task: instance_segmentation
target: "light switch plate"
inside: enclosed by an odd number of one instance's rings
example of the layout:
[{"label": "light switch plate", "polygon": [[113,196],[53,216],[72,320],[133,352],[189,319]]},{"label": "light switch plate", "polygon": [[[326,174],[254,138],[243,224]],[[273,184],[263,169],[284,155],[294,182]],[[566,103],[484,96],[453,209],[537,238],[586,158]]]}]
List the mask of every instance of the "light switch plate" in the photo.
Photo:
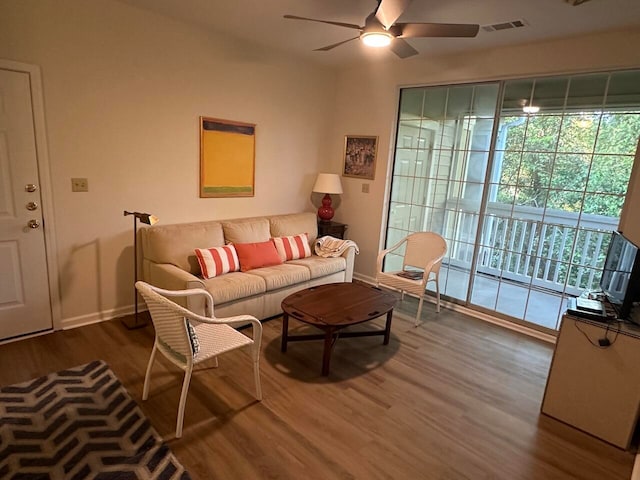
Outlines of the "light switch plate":
[{"label": "light switch plate", "polygon": [[362,193],[369,193],[369,184],[367,183],[363,183],[362,186]]},{"label": "light switch plate", "polygon": [[72,192],[88,192],[88,179],[86,178],[71,178]]}]

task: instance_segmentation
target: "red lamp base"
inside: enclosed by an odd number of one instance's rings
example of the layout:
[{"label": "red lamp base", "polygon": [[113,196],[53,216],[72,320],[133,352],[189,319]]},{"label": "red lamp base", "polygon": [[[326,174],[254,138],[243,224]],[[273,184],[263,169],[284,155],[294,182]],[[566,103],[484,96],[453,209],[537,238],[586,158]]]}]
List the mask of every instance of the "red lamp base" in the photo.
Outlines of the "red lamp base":
[{"label": "red lamp base", "polygon": [[332,201],[330,196],[327,192],[322,200],[322,206],[318,210],[318,217],[323,221],[329,222],[333,218],[334,214],[334,210],[331,205]]}]

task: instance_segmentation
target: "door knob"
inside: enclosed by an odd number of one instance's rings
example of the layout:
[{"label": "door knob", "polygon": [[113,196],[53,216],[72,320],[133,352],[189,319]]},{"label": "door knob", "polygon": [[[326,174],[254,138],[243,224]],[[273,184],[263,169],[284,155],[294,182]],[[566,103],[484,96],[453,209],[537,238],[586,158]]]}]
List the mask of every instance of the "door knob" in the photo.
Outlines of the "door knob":
[{"label": "door knob", "polygon": [[28,226],[32,229],[36,229],[40,227],[40,224],[38,220],[33,219],[28,222]]},{"label": "door knob", "polygon": [[26,209],[30,211],[32,211],[37,210],[38,206],[37,202],[30,202],[26,205]]}]

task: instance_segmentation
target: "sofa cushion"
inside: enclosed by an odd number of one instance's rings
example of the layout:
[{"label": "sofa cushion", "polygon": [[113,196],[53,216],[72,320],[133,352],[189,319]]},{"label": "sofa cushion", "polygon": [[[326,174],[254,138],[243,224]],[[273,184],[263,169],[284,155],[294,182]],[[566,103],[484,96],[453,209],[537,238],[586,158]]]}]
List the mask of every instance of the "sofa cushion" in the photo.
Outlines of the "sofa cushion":
[{"label": "sofa cushion", "polygon": [[272,242],[274,243],[278,254],[282,261],[286,261],[304,258],[311,256],[311,251],[308,240],[308,235],[305,233],[298,235],[272,238]]},{"label": "sofa cushion", "polygon": [[145,259],[158,263],[168,263],[196,275],[201,272],[194,251],[199,246],[206,246],[213,247],[225,245],[222,223],[206,222],[166,225],[155,225],[151,227],[144,228],[140,231],[144,255]]},{"label": "sofa cushion", "polygon": [[240,270],[240,265],[236,250],[233,245],[226,245],[221,247],[216,247],[204,249],[198,248],[194,249],[201,271],[203,278],[212,278],[219,275]]},{"label": "sofa cushion", "polygon": [[281,215],[269,217],[271,237],[278,237],[291,236],[306,232],[309,238],[309,243],[312,244],[315,240],[317,236],[317,218],[316,213],[306,212],[305,213]]},{"label": "sofa cushion", "polygon": [[343,257],[328,258],[320,257],[316,255],[311,256],[303,259],[293,260],[287,263],[287,265],[292,264],[302,266],[308,268],[312,279],[318,278],[342,271],[346,269],[346,259]]},{"label": "sofa cushion", "polygon": [[227,243],[255,243],[268,241],[271,237],[269,226],[269,220],[266,218],[254,218],[240,219],[229,221],[223,221],[222,225],[224,232],[224,238]]},{"label": "sofa cushion", "polygon": [[262,278],[265,283],[267,291],[271,291],[296,284],[308,281],[311,277],[309,269],[303,266],[288,263],[275,266],[261,268],[249,271],[246,275],[251,275]]},{"label": "sofa cushion", "polygon": [[282,263],[275,246],[270,240],[265,242],[249,243],[242,243],[234,244],[237,252],[240,264],[240,271],[245,272],[253,269],[277,265]]},{"label": "sofa cushion", "polygon": [[214,305],[228,302],[234,300],[264,293],[266,290],[266,283],[261,277],[240,272],[235,272],[204,280],[205,289],[213,296]]}]

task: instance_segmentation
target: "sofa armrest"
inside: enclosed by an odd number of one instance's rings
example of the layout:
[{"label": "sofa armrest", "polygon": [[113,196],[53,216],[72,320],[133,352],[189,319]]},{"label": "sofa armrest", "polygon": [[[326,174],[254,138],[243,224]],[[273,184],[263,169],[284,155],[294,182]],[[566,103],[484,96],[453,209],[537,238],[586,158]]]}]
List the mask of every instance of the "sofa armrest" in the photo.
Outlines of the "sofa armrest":
[{"label": "sofa armrest", "polygon": [[154,286],[168,290],[181,290],[195,288],[205,288],[204,283],[201,279],[182,269],[171,264],[160,264],[152,262],[148,262],[147,268],[144,270],[147,274],[145,280]]},{"label": "sofa armrest", "polygon": [[[145,280],[152,285],[167,290],[184,290],[198,288],[206,290],[203,280],[188,272],[172,264],[156,263],[145,260],[144,263]],[[204,315],[206,311],[206,304],[205,299],[200,296],[191,297],[175,298],[174,301],[182,306],[199,315]]]},{"label": "sofa armrest", "polygon": [[355,247],[351,246],[343,252],[342,256],[346,261],[345,278],[345,282],[352,282],[353,276],[354,267],[355,259]]}]

